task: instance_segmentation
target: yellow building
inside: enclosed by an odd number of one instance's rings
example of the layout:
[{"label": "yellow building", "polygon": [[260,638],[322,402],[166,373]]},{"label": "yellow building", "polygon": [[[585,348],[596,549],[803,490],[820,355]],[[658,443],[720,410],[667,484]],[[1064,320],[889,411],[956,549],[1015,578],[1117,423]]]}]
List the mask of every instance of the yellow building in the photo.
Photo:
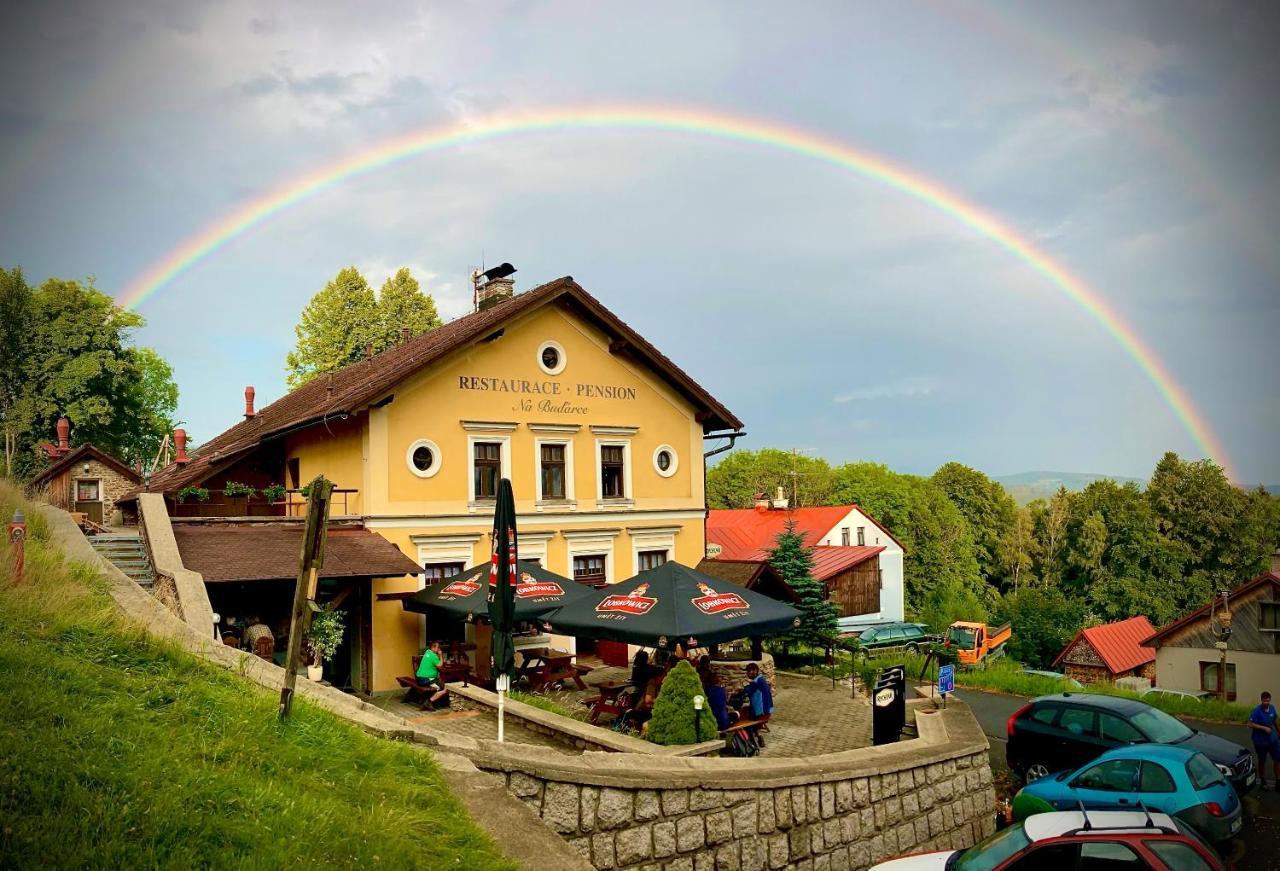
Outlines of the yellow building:
[{"label": "yellow building", "polygon": [[742,424],[730,411],[568,277],[513,296],[509,279],[497,278],[481,289],[482,309],[330,375],[322,375],[256,413],[247,407],[245,420],[203,446],[196,455],[155,475],[148,489],[172,493],[192,484],[218,491],[229,480],[261,487],[277,481],[294,491],[320,473],[336,483],[334,512],[359,518],[364,528],[385,537],[425,570],[420,577],[372,578],[353,603],[368,631],[365,689],[390,689],[425,641],[423,617],[405,612],[392,594],[410,591],[488,558],[493,499],[499,478],[511,478],[518,512],[520,556],[584,583],[614,583],[671,558],[695,566],[705,554],[704,438],[740,431]]}]

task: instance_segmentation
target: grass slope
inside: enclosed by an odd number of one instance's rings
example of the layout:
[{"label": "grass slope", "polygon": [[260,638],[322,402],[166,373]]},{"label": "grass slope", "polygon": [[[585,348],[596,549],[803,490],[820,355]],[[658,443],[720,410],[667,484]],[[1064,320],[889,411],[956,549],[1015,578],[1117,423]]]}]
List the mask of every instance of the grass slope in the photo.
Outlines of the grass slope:
[{"label": "grass slope", "polygon": [[[512,868],[450,794],[430,756],[407,745],[377,739],[300,700],[288,724],[277,722],[275,695],[150,638],[118,616],[99,576],[86,566],[65,563],[50,544],[37,515],[28,547],[27,582],[16,589],[8,575],[9,553],[0,547],[0,766],[0,868],[105,867],[282,867],[288,865],[337,867]],[[11,517],[17,494],[0,482],[0,516]]]}]

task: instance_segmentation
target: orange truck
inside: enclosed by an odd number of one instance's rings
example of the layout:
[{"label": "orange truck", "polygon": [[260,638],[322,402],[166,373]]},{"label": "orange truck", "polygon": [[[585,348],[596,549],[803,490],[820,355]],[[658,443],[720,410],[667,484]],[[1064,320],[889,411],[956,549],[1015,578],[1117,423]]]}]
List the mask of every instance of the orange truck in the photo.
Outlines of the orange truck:
[{"label": "orange truck", "polygon": [[946,635],[945,646],[956,649],[960,664],[974,666],[984,662],[990,656],[1001,655],[1004,651],[1004,646],[1012,636],[1011,627],[1008,623],[1001,626],[992,626],[978,622],[956,621],[949,628]]}]

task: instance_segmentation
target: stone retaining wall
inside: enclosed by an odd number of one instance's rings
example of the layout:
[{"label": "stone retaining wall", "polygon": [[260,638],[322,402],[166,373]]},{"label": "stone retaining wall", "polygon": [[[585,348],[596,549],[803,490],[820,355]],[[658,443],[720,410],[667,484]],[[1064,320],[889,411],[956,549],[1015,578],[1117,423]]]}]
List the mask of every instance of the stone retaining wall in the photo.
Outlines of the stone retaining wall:
[{"label": "stone retaining wall", "polygon": [[922,737],[890,747],[868,748],[802,759],[670,759],[594,753],[555,758],[544,748],[523,748],[518,756],[488,741],[472,759],[480,768],[504,773],[509,790],[600,869],[661,869],[665,871],[756,871],[760,869],[861,869],[903,852],[965,848],[994,831],[994,794],[985,738],[967,708],[953,702],[948,709],[918,716]]},{"label": "stone retaining wall", "polygon": [[769,684],[774,695],[778,694],[779,690],[776,677],[776,670],[773,657],[765,652],[761,660],[744,659],[740,660],[711,660],[711,668],[714,674],[719,678],[721,685],[731,694],[742,687],[747,683],[746,666],[752,662],[756,662]]}]

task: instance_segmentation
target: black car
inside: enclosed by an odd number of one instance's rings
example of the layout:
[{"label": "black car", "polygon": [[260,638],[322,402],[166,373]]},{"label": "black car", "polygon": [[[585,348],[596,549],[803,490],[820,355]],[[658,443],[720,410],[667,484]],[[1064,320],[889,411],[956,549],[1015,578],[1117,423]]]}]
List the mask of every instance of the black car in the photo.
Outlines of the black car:
[{"label": "black car", "polygon": [[1242,796],[1257,783],[1253,753],[1234,743],[1194,729],[1162,711],[1137,700],[1097,694],[1065,692],[1034,699],[1014,713],[1007,721],[1006,761],[1010,769],[1023,781],[1035,780],[1052,772],[1077,768],[1113,747],[1141,743],[1156,743],[1182,746],[1200,751],[1211,760]]}]

